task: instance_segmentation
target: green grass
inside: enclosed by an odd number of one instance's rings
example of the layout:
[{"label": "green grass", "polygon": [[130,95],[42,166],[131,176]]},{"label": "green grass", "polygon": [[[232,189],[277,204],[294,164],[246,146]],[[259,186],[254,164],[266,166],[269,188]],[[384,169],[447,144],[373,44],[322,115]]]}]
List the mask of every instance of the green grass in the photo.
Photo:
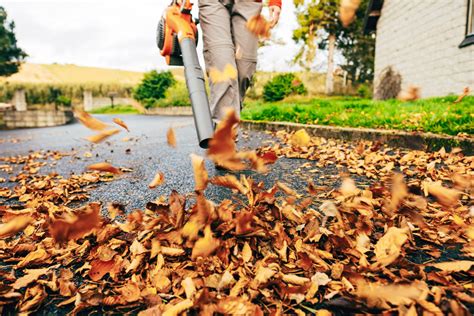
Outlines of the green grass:
[{"label": "green grass", "polygon": [[108,106],[97,109],[90,111],[90,113],[95,114],[139,114],[139,111],[135,108],[130,105],[114,105],[114,107]]},{"label": "green grass", "polygon": [[289,99],[273,103],[265,103],[261,101],[255,101],[247,102],[242,114],[242,119],[262,121],[278,121],[337,126],[393,129],[411,131],[422,131],[443,134],[456,135],[460,133],[474,134],[474,97],[467,97],[460,103],[454,104],[455,96],[417,100],[413,102],[403,102],[395,100],[381,101],[353,98],[325,98],[293,100]]}]

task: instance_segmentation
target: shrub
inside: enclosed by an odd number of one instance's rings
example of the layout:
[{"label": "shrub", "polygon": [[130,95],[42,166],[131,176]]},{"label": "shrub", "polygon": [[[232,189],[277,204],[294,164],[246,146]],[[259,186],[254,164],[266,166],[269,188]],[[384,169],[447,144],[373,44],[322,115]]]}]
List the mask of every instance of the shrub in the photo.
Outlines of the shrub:
[{"label": "shrub", "polygon": [[307,90],[303,83],[292,73],[288,73],[276,76],[264,85],[263,92],[263,96],[264,100],[268,102],[275,101],[279,101],[292,94],[306,94]]},{"label": "shrub", "polygon": [[397,97],[401,90],[401,86],[402,80],[401,75],[397,72],[390,66],[383,70],[380,76],[380,80],[376,88],[375,95],[375,100],[382,100],[393,99]]},{"label": "shrub", "polygon": [[191,106],[189,94],[185,82],[178,82],[172,86],[167,90],[165,94],[165,98],[160,99],[154,103],[154,107],[174,107],[187,106]]},{"label": "shrub", "polygon": [[177,82],[170,71],[162,72],[158,72],[154,69],[152,72],[146,73],[141,83],[135,88],[133,95],[136,100],[143,103],[146,108],[149,108],[153,106],[157,100],[164,98],[167,90]]},{"label": "shrub", "polygon": [[55,101],[55,104],[70,107],[72,104],[72,99],[66,96],[60,95],[60,97],[59,95]]},{"label": "shrub", "polygon": [[367,99],[371,99],[372,97],[372,90],[370,86],[366,84],[360,84],[357,90],[357,95],[361,98]]}]

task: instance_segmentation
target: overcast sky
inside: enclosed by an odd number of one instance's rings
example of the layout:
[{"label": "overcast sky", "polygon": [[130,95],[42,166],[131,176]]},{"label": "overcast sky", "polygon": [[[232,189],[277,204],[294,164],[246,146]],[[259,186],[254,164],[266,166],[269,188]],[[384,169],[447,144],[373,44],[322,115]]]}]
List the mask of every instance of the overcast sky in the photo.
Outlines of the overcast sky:
[{"label": "overcast sky", "polygon": [[[29,54],[27,62],[38,63],[61,63],[142,71],[166,67],[164,60],[160,55],[155,43],[156,26],[163,9],[169,4],[170,0],[9,0],[1,0],[10,18],[15,21],[17,38],[20,46]],[[260,50],[259,70],[284,71],[296,68],[289,65],[298,48],[291,39],[292,30],[296,27],[293,0],[285,0],[280,24],[273,32],[276,37],[284,41],[286,45],[273,45]],[[319,58],[324,59],[320,53]]]}]

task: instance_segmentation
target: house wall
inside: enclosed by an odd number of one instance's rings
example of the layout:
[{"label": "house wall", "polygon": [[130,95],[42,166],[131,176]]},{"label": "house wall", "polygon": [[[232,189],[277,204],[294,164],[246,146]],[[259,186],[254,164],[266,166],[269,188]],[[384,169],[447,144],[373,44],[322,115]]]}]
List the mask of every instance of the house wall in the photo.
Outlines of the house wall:
[{"label": "house wall", "polygon": [[402,76],[402,89],[409,85],[421,86],[421,97],[444,96],[450,94],[460,94],[464,87],[468,86],[474,91],[474,44],[463,48],[458,47],[465,37],[468,0],[385,0],[377,27],[376,53],[375,60],[375,85],[376,87],[380,72],[387,66],[393,66]]}]

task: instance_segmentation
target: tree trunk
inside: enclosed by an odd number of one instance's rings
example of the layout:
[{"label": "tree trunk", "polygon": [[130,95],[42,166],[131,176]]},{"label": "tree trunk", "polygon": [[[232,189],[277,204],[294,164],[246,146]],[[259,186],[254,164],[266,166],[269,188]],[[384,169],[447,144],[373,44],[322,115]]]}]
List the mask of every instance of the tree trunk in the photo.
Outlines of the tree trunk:
[{"label": "tree trunk", "polygon": [[333,94],[334,90],[334,54],[336,38],[334,34],[330,34],[329,36],[328,55],[328,65],[326,81],[326,94],[330,95]]}]

